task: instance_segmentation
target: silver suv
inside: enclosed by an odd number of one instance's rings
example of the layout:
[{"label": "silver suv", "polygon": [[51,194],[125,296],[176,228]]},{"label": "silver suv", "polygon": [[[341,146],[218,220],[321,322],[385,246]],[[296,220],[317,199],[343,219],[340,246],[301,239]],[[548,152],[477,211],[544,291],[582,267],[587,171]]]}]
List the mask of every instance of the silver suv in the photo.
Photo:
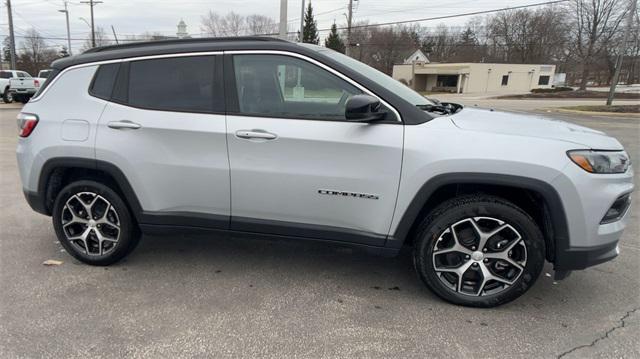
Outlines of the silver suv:
[{"label": "silver suv", "polygon": [[228,231],[354,245],[382,255],[396,255],[403,245],[412,247],[416,273],[433,292],[452,303],[482,307],[499,305],[519,297],[536,281],[546,260],[554,264],[557,278],[616,257],[617,243],[625,227],[633,184],[629,158],[618,141],[598,131],[555,120],[479,109],[431,101],[380,72],[346,56],[321,47],[264,38],[234,38],[169,41],[96,48],[81,55],[54,61],[49,79],[18,116],[20,138],[17,155],[26,199],[35,211],[51,216],[56,234],[67,252],[84,263],[107,266],[123,258],[136,246],[141,234],[184,233],[188,231]]}]

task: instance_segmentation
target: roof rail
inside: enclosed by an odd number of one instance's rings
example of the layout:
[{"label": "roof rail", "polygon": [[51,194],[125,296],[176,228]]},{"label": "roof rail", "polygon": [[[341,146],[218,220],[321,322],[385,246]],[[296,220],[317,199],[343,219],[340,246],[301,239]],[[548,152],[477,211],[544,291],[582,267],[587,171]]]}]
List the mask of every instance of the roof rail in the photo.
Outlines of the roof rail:
[{"label": "roof rail", "polygon": [[149,41],[135,42],[124,44],[102,46],[89,49],[84,52],[85,54],[109,51],[123,49],[128,49],[142,47],[155,46],[198,43],[217,42],[242,41],[262,41],[287,42],[289,41],[273,37],[261,36],[237,36],[235,37],[213,37],[201,38],[179,39],[173,39]]}]

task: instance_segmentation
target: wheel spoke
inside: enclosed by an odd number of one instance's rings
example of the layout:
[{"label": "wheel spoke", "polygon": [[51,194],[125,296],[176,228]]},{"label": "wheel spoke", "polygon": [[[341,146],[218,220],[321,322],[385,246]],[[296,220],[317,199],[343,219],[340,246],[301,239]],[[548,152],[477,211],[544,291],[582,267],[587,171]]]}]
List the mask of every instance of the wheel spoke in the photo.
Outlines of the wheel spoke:
[{"label": "wheel spoke", "polygon": [[[452,251],[455,251],[470,255],[472,251],[463,246],[460,242],[456,232],[455,229],[455,225],[454,225],[449,228],[450,232],[454,241],[454,246],[450,249],[455,249]],[[445,253],[443,252],[438,252],[441,253]]]}]

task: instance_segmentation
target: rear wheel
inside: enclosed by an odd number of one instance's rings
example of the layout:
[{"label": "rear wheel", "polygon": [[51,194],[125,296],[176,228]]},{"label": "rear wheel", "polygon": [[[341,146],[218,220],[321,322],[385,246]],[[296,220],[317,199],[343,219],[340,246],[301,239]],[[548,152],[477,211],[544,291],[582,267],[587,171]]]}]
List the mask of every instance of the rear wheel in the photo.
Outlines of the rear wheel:
[{"label": "rear wheel", "polygon": [[422,222],[415,241],[414,258],[415,267],[421,279],[437,295],[450,302],[462,305],[480,307],[491,307],[506,303],[520,296],[530,288],[538,277],[544,264],[544,242],[541,232],[533,219],[525,212],[510,202],[497,197],[482,195],[458,197],[439,206]]},{"label": "rear wheel", "polygon": [[124,257],[134,249],[139,240],[134,222],[128,208],[117,193],[101,183],[87,180],[82,180],[71,184],[62,189],[55,200],[52,219],[55,230],[60,242],[70,255],[83,262],[92,265],[109,265],[118,261]]}]

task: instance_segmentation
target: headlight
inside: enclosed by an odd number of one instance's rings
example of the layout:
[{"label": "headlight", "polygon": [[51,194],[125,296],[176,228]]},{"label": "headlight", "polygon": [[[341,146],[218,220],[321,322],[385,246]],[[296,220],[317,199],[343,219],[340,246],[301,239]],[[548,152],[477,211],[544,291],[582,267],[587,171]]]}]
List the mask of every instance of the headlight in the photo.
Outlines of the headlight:
[{"label": "headlight", "polygon": [[586,171],[592,173],[606,174],[623,173],[627,170],[630,164],[630,160],[628,154],[624,151],[603,151],[581,150],[575,150],[566,152],[572,161]]}]

